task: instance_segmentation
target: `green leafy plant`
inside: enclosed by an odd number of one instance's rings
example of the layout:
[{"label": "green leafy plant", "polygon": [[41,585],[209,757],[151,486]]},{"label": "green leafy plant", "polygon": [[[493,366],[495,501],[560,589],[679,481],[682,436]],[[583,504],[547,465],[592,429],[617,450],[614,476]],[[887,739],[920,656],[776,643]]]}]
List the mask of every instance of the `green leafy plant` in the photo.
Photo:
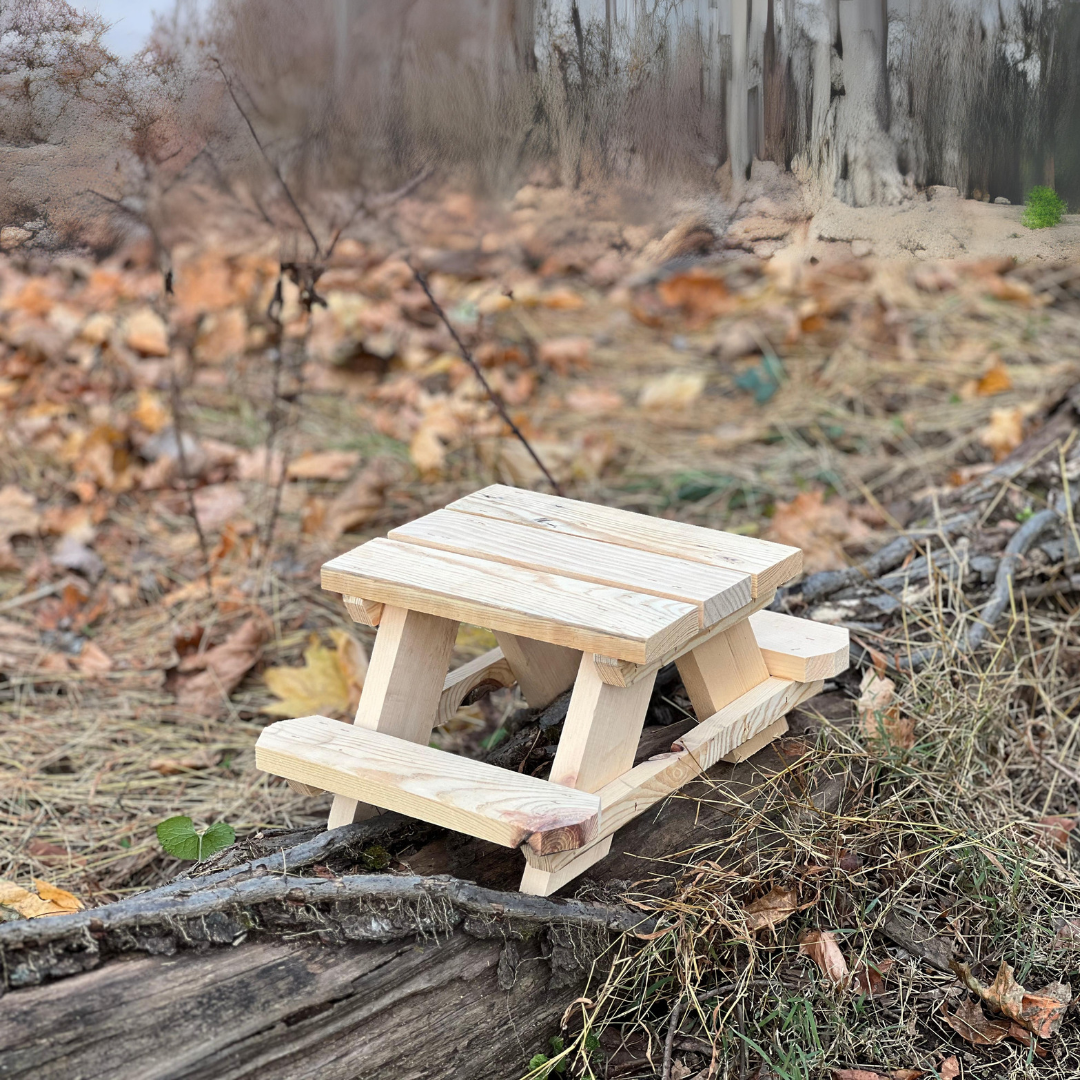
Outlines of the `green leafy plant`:
[{"label": "green leafy plant", "polygon": [[157,836],[164,850],[169,854],[180,859],[197,861],[207,858],[232,844],[235,840],[235,833],[232,827],[223,822],[218,822],[210,826],[202,834],[197,833],[190,818],[185,816],[176,816],[160,822],[156,828]]},{"label": "green leafy plant", "polygon": [[1044,186],[1035,186],[1028,194],[1021,223],[1029,229],[1049,228],[1059,224],[1068,206],[1052,188]]},{"label": "green leafy plant", "polygon": [[[567,1068],[567,1062],[565,1058],[554,1062],[546,1054],[539,1053],[530,1058],[529,1067],[532,1072],[547,1067],[540,1075],[546,1077],[556,1074],[561,1075],[565,1073]],[[565,1045],[564,1040],[558,1036],[553,1036],[550,1041],[553,1053],[556,1057],[564,1052]]]}]

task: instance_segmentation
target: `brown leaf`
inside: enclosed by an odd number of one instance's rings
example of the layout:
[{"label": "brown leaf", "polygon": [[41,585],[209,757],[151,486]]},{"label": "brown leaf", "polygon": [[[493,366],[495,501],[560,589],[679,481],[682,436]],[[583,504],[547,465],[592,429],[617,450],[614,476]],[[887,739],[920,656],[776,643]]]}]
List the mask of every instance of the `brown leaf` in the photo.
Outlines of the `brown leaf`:
[{"label": "brown leaf", "polygon": [[18,535],[33,536],[37,534],[41,523],[41,515],[36,511],[36,499],[13,484],[0,488],[0,542],[5,542]]},{"label": "brown leaf", "polygon": [[541,342],[538,348],[538,355],[540,362],[551,368],[560,375],[568,375],[572,370],[589,368],[592,343],[587,338],[571,336],[551,339]]},{"label": "brown leaf", "polygon": [[956,1080],[960,1074],[960,1069],[958,1061],[955,1056],[949,1056],[941,1061],[938,1066],[938,1070],[940,1074],[941,1080]]},{"label": "brown leaf", "polygon": [[874,1071],[855,1068],[833,1068],[831,1072],[833,1080],[890,1080],[884,1074]]},{"label": "brown leaf", "polygon": [[1009,1036],[1009,1023],[999,1020],[992,1020],[986,1016],[980,1004],[965,997],[953,1015],[945,1011],[946,1022],[966,1040],[974,1045],[984,1046],[995,1045]]},{"label": "brown leaf", "polygon": [[308,452],[288,463],[287,472],[289,479],[300,480],[316,480],[339,481],[347,480],[360,461],[360,454],[355,451],[332,450],[320,452]]},{"label": "brown leaf", "polygon": [[857,708],[862,733],[869,742],[884,741],[904,749],[910,749],[914,744],[914,718],[901,716],[899,705],[894,703],[895,683],[890,679],[881,677],[874,668],[868,668],[863,674]]},{"label": "brown leaf", "polygon": [[769,892],[745,907],[747,926],[751,932],[773,927],[784,921],[797,911],[798,898],[796,889],[786,889],[774,886]]},{"label": "brown leaf", "polygon": [[223,483],[206,486],[196,491],[193,497],[197,516],[203,529],[210,531],[217,530],[236,517],[246,505],[246,498],[243,492],[234,484]]},{"label": "brown leaf", "polygon": [[177,703],[182,709],[204,716],[216,716],[226,703],[222,700],[236,687],[247,672],[261,657],[262,647],[272,634],[272,626],[266,614],[260,611],[247,620],[222,643],[201,654],[195,654],[184,658],[179,665],[176,691]]},{"label": "brown leaf", "polygon": [[71,912],[82,910],[85,906],[75,895],[48,882],[40,879],[32,879],[32,882],[40,898],[66,911]]},{"label": "brown leaf", "polygon": [[164,776],[175,775],[190,770],[211,768],[219,764],[223,756],[222,752],[207,749],[203,749],[179,758],[155,758],[150,761],[148,768]]},{"label": "brown leaf", "polygon": [[1076,817],[1053,815],[1042,818],[1038,823],[1043,831],[1043,840],[1047,845],[1063,850],[1069,846],[1070,833],[1078,826]]},{"label": "brown leaf", "polygon": [[139,390],[137,405],[130,414],[131,418],[152,434],[160,432],[171,423],[170,413],[157,394],[150,390],[144,388]]},{"label": "brown leaf", "polygon": [[1010,408],[1001,408],[992,410],[989,423],[979,434],[979,442],[992,451],[995,461],[1001,461],[1020,446],[1024,437],[1026,420],[1035,410],[1035,406],[1030,403]]},{"label": "brown leaf", "polygon": [[731,296],[723,279],[702,268],[695,268],[686,272],[673,275],[661,283],[656,289],[660,299],[670,308],[679,308],[691,326],[700,326],[717,316],[731,311],[738,302]]},{"label": "brown leaf", "polygon": [[862,992],[870,996],[882,995],[887,991],[884,977],[893,966],[895,962],[891,960],[886,960],[879,963],[860,962],[853,971],[853,980]]},{"label": "brown leaf", "polygon": [[324,534],[328,539],[335,539],[346,532],[357,530],[370,522],[383,509],[386,489],[399,473],[396,464],[386,457],[376,459],[364,468],[361,472],[328,506],[325,517]]},{"label": "brown leaf", "polygon": [[641,408],[649,410],[664,410],[683,409],[697,400],[704,391],[706,380],[705,375],[699,372],[673,371],[652,379],[644,385],[640,393],[638,403]]},{"label": "brown leaf", "polygon": [[169,356],[168,332],[164,322],[159,315],[150,308],[143,308],[137,310],[127,318],[124,328],[124,343],[131,349],[144,355],[163,357]]},{"label": "brown leaf", "polygon": [[955,964],[954,969],[964,983],[994,1009],[1042,1039],[1057,1034],[1072,996],[1071,988],[1068,984],[1052,983],[1033,992],[1029,992],[1015,980],[1013,968],[1003,961],[993,983],[988,987],[984,987],[965,964]]},{"label": "brown leaf", "polygon": [[766,539],[801,548],[804,554],[804,567],[807,573],[844,568],[848,563],[844,550],[846,546],[864,544],[873,537],[873,533],[854,511],[850,504],[837,496],[826,502],[823,491],[800,492],[791,502],[777,501]]},{"label": "brown leaf", "polygon": [[76,668],[84,674],[93,676],[106,674],[114,668],[114,661],[97,645],[92,641],[86,641],[78,655],[75,661]]},{"label": "brown leaf", "polygon": [[818,966],[827,979],[838,989],[844,987],[848,982],[850,977],[847,963],[839,947],[835,934],[829,931],[805,931],[800,938],[800,954],[810,957]]}]

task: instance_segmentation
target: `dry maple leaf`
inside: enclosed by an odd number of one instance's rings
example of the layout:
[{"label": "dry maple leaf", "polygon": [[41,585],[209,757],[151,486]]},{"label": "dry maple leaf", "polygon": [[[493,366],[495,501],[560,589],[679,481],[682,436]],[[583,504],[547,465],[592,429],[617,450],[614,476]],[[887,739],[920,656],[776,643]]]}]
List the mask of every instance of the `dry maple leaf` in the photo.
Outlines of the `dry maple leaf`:
[{"label": "dry maple leaf", "polygon": [[314,634],[304,654],[304,664],[299,667],[280,667],[267,669],[264,674],[267,685],[280,700],[264,707],[262,711],[270,715],[292,717],[319,715],[338,717],[349,715],[355,712],[367,673],[368,659],[363,647],[344,630],[330,630],[335,646],[334,650],[322,645]]},{"label": "dry maple leaf", "polygon": [[176,680],[177,703],[183,709],[203,716],[215,716],[223,709],[227,696],[239,683],[247,672],[261,657],[263,644],[271,637],[272,626],[266,614],[261,611],[247,620],[220,645],[183,658],[178,666]]},{"label": "dry maple leaf", "polygon": [[847,963],[841,951],[835,935],[829,931],[806,931],[800,937],[800,954],[807,956],[815,962],[825,977],[837,990],[847,986],[850,976]]},{"label": "dry maple leaf", "polygon": [[790,502],[778,501],[766,536],[769,540],[801,548],[804,554],[804,568],[808,574],[826,570],[842,569],[849,564],[844,551],[846,546],[864,544],[873,537],[873,533],[845,500],[835,497],[827,502],[821,489],[809,492],[801,492]]},{"label": "dry maple leaf", "polygon": [[751,932],[773,927],[784,921],[797,911],[798,899],[796,889],[786,889],[774,886],[769,892],[745,907],[747,927]]},{"label": "dry maple leaf", "polygon": [[1058,1032],[1072,996],[1071,988],[1068,984],[1052,983],[1030,993],[1015,980],[1013,968],[1003,960],[993,983],[987,987],[982,985],[966,964],[953,963],[953,969],[964,984],[993,1009],[1016,1023],[1022,1028],[1042,1038],[1050,1037]]},{"label": "dry maple leaf", "polygon": [[25,918],[34,918],[52,915],[66,914],[82,910],[84,904],[72,894],[45,881],[33,879],[36,892],[32,892],[12,882],[0,880],[0,906],[13,911]]}]

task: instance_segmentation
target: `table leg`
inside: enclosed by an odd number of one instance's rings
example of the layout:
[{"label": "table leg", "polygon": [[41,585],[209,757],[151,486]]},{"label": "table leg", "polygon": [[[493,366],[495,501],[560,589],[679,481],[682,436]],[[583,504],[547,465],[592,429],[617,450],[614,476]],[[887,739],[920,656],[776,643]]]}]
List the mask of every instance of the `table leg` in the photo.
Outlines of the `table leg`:
[{"label": "table leg", "polygon": [[676,664],[698,721],[702,722],[770,676],[749,621],[744,620],[705,642],[692,651],[677,659]]},{"label": "table leg", "polygon": [[[592,654],[585,653],[582,658],[549,781],[593,793],[632,768],[655,678],[655,672],[628,687],[616,687],[601,681]],[[557,871],[546,869],[543,857],[529,857],[520,890],[534,895],[549,895],[607,855],[612,841],[609,837]]]},{"label": "table leg", "polygon": [[576,650],[503,632],[497,630],[495,637],[508,663],[529,706],[533,708],[543,708],[574,684],[582,654]]},{"label": "table leg", "polygon": [[[387,605],[382,613],[365,683],[354,722],[362,727],[392,735],[404,740],[426,745],[429,741],[459,624],[452,620]],[[330,829],[373,815],[375,809],[343,796],[335,796],[328,823]]]}]

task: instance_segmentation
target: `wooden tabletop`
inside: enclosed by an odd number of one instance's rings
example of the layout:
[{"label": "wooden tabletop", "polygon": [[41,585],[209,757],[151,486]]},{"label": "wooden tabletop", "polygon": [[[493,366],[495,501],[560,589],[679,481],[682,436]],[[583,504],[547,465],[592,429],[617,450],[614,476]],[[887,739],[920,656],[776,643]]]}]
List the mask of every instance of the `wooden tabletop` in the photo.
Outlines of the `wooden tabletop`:
[{"label": "wooden tabletop", "polygon": [[799,572],[802,554],[798,549],[632,512],[495,485],[367,543],[323,565],[322,587],[349,596],[424,612],[636,663],[649,663],[744,608],[750,610],[758,593],[772,590]]}]

